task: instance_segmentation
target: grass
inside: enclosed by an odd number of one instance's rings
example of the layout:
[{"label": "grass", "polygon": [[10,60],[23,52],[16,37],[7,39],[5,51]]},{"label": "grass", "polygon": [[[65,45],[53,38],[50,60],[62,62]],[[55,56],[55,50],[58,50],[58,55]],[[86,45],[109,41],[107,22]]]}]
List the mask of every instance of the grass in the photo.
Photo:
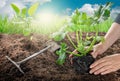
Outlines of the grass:
[{"label": "grass", "polygon": [[26,27],[25,26],[27,25],[23,24],[16,24],[11,21],[13,20],[9,20],[7,17],[3,18],[0,16],[0,33],[13,34],[24,34],[24,36],[27,32],[30,33],[30,31],[28,32]]},{"label": "grass", "polygon": [[113,21],[111,20],[113,19],[109,19],[105,21],[95,26],[96,27],[90,26],[91,27],[86,26],[82,26],[80,27],[82,31],[87,32],[95,32],[97,30],[100,32],[107,32],[111,25]]},{"label": "grass", "polygon": [[15,34],[22,34],[27,35],[31,33],[35,33],[48,34],[52,33],[59,30],[60,28],[61,27],[62,27],[65,21],[65,18],[63,18],[56,20],[57,21],[51,24],[43,24],[37,21],[32,21],[29,23],[29,27],[28,24],[25,22],[20,23],[22,22],[18,20],[20,19],[11,19],[11,20],[6,17],[2,18],[4,17],[0,16],[0,33]]},{"label": "grass", "polygon": [[[48,34],[52,33],[57,31],[64,25],[66,17],[65,19],[65,17],[61,18],[59,18],[54,22],[51,24],[46,24],[48,23],[44,24],[36,21],[30,23],[28,28],[28,25],[25,23],[16,23],[18,24],[13,23],[13,20],[10,20],[6,17],[2,18],[4,17],[0,16],[0,33],[15,34],[22,34],[27,35],[31,33],[35,33]],[[109,19],[104,22],[98,25],[94,28],[95,27],[90,27],[82,26],[81,29],[86,32],[92,32],[96,31],[96,29],[100,31],[98,32],[107,32],[109,28],[112,23],[112,21],[113,20]]]}]

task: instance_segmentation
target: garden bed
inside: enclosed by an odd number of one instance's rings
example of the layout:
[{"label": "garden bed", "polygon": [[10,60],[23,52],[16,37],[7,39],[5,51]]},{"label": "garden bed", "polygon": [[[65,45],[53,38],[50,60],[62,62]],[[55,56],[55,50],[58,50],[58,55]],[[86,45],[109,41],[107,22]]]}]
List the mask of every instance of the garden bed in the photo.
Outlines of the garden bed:
[{"label": "garden bed", "polygon": [[[57,58],[56,54],[48,51],[45,52],[40,55],[37,56],[22,64],[21,67],[24,70],[25,74],[20,73],[18,69],[5,57],[6,55],[10,56],[11,59],[17,62],[34,53],[39,51],[39,50],[43,49],[43,45],[48,39],[46,36],[42,35],[33,35],[32,41],[31,39],[30,41],[30,37],[26,37],[21,35],[14,35],[0,34],[0,81],[120,81],[120,73],[119,71],[117,72],[102,76],[100,75],[82,75],[75,73],[75,72],[71,64],[70,63],[69,58],[67,58],[65,64],[62,66],[57,65],[55,62]],[[110,48],[102,55],[97,58],[100,58],[104,56],[109,55],[110,55],[114,53],[120,53],[120,40],[119,40]],[[66,42],[69,46],[68,40],[66,39],[63,41]],[[71,50],[73,50],[73,48],[68,48]],[[104,33],[99,34],[102,35],[104,35]],[[74,33],[73,35],[73,40],[74,38]],[[93,33],[89,34],[92,35]]]}]

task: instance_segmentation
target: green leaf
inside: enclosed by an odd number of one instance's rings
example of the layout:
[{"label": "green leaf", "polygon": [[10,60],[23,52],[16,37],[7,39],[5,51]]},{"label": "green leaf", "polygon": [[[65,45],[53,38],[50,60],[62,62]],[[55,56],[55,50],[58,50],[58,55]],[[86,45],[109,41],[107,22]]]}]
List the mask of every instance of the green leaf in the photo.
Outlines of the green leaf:
[{"label": "green leaf", "polygon": [[85,55],[86,51],[85,53],[85,46],[83,45],[84,41],[83,43],[81,42],[80,42],[77,47],[77,49],[81,56]]},{"label": "green leaf", "polygon": [[103,13],[104,19],[105,21],[109,16],[110,18],[110,10],[105,10],[104,15]]},{"label": "green leaf", "polygon": [[94,45],[95,45],[97,36],[98,36],[98,32],[96,32],[96,35],[93,39],[90,45],[86,51],[86,54],[92,50]]},{"label": "green leaf", "polygon": [[91,44],[91,41],[85,41],[84,44],[84,46],[87,46]]},{"label": "green leaf", "polygon": [[35,13],[39,5],[39,3],[36,3],[32,5],[28,10],[28,12],[29,16],[33,16]]},{"label": "green leaf", "polygon": [[95,17],[99,18],[101,14],[101,11],[103,7],[104,6],[100,5],[98,10],[95,11],[94,14]]},{"label": "green leaf", "polygon": [[64,61],[65,63],[66,54],[64,53],[60,55],[56,62],[58,65],[63,65]]},{"label": "green leaf", "polygon": [[87,18],[87,14],[86,13],[82,13],[82,20],[86,20]]},{"label": "green leaf", "polygon": [[19,7],[16,7],[18,6],[12,3],[11,6],[17,15],[21,14],[20,13],[20,11]]},{"label": "green leaf", "polygon": [[110,8],[112,5],[112,3],[110,2],[106,3],[105,5],[106,6],[100,5],[99,9],[94,12],[94,18],[98,18],[96,19],[95,20],[96,23],[101,23],[99,22],[106,20],[110,17]]},{"label": "green leaf", "polygon": [[113,4],[112,2],[107,2],[105,6],[108,10]]},{"label": "green leaf", "polygon": [[52,38],[56,41],[60,41],[64,39],[67,33],[67,32],[60,31],[52,34]]},{"label": "green leaf", "polygon": [[25,36],[31,35],[30,34],[30,30],[28,29],[27,29],[23,30],[24,37]]},{"label": "green leaf", "polygon": [[100,37],[99,41],[98,40],[97,38],[97,42],[100,42],[102,42],[102,44],[105,40],[104,36],[98,36]]},{"label": "green leaf", "polygon": [[[100,42],[101,41],[101,37],[99,36],[96,37],[96,42]],[[94,38],[95,38],[95,37],[94,36]]]},{"label": "green leaf", "polygon": [[56,62],[58,65],[63,65],[64,61],[65,63],[66,55],[67,45],[65,43],[61,43],[60,50],[56,51],[56,54],[59,56]]},{"label": "green leaf", "polygon": [[23,8],[21,12],[22,17],[26,17],[27,12],[27,8]]}]

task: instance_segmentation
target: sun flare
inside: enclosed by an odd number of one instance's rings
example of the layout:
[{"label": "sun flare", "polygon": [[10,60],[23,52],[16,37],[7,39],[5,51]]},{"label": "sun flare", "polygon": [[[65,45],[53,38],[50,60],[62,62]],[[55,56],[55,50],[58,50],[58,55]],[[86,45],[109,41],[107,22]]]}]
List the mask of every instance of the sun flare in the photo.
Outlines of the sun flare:
[{"label": "sun flare", "polygon": [[46,32],[50,32],[52,31],[50,30],[55,31],[59,28],[63,26],[63,23],[65,23],[66,19],[67,18],[69,17],[65,16],[64,16],[53,13],[49,11],[50,12],[41,12],[35,15],[35,21],[34,19],[31,23],[31,26],[33,26],[33,30],[36,29],[38,29],[35,31]]},{"label": "sun flare", "polygon": [[55,22],[56,18],[57,18],[55,14],[48,12],[44,13],[42,13],[38,14],[38,21],[43,24],[53,24]]}]

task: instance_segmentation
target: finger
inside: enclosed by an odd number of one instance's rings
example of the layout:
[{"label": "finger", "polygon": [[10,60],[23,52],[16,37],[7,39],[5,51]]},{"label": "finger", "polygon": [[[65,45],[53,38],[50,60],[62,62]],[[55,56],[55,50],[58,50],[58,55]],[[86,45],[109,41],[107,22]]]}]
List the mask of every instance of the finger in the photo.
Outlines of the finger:
[{"label": "finger", "polygon": [[74,50],[73,53],[78,53],[78,51],[76,50]]},{"label": "finger", "polygon": [[109,69],[101,73],[101,75],[105,75],[109,73],[115,72],[116,70],[112,68]]},{"label": "finger", "polygon": [[100,74],[106,71],[107,70],[108,70],[112,67],[110,66],[105,66],[94,72],[95,76],[96,75]]},{"label": "finger", "polygon": [[93,63],[90,67],[91,68],[93,68],[99,64],[106,61],[106,60],[102,58],[102,59],[99,60]]},{"label": "finger", "polygon": [[99,69],[101,72],[101,68],[103,71],[104,67],[111,65],[110,64],[109,62],[103,62],[99,64],[90,70],[90,72],[91,74],[97,72],[98,71],[99,73]]},{"label": "finger", "polygon": [[69,58],[72,58],[73,56],[73,54],[71,54],[70,53]]},{"label": "finger", "polygon": [[94,48],[92,53],[91,51],[91,54],[95,59],[99,53],[99,51],[95,49]]},{"label": "finger", "polygon": [[96,58],[97,57],[97,53],[95,52],[91,52],[91,56],[92,54],[93,58]]},{"label": "finger", "polygon": [[73,64],[72,60],[73,56],[73,54],[70,54],[69,57],[70,63]]},{"label": "finger", "polygon": [[72,58],[73,56],[73,54],[77,54],[78,52],[79,51],[75,50],[69,55],[69,58]]}]

